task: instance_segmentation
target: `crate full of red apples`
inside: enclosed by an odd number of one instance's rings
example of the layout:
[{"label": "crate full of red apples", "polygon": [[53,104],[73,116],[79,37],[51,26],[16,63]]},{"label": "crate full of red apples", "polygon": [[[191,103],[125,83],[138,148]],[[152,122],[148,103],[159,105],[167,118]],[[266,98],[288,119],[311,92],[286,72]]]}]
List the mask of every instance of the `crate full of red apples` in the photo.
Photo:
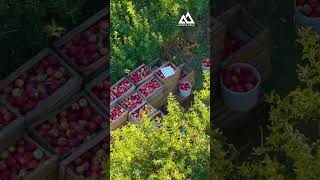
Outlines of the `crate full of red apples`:
[{"label": "crate full of red apples", "polygon": [[[265,69],[270,68],[269,64],[264,62],[270,62],[271,52],[271,44],[270,31],[259,23],[243,8],[239,5],[237,5],[225,12],[220,16],[216,19],[221,22],[226,26],[226,31],[224,39],[224,46],[218,63],[219,67],[229,65],[233,63],[240,62],[249,63],[257,67],[260,64],[265,64],[266,66],[261,68]],[[266,54],[260,58],[256,58],[263,53]]]},{"label": "crate full of red apples", "polygon": [[114,96],[116,98],[119,100],[121,100],[126,97],[134,91],[136,87],[128,78],[125,77],[123,78],[113,85],[112,84],[111,91],[111,92]]},{"label": "crate full of red apples", "polygon": [[32,58],[32,59],[19,68],[0,83],[0,96],[4,99],[5,103],[11,106],[24,117],[27,122],[31,121],[34,118],[48,111],[54,105],[63,99],[70,96],[79,90],[81,86],[81,77],[74,71],[50,49],[45,49]]},{"label": "crate full of red apples", "polygon": [[128,110],[127,110],[119,104],[118,103],[113,107],[111,107],[110,112],[110,130],[112,131],[126,124],[126,123],[128,119]]},{"label": "crate full of red apples", "polygon": [[138,123],[141,119],[143,117],[143,113],[147,117],[153,116],[157,111],[158,110],[154,108],[154,107],[147,103],[143,103],[145,104],[142,104],[134,109],[129,115],[129,117],[130,121],[134,123]]},{"label": "crate full of red apples", "polygon": [[144,64],[141,65],[133,71],[127,76],[130,81],[136,86],[138,86],[142,84],[152,77],[153,77],[153,73],[151,69],[147,66]]},{"label": "crate full of red apples", "polygon": [[95,138],[91,141],[87,143],[78,150],[74,152],[67,158],[60,163],[59,176],[61,180],[85,180],[89,179],[102,180],[106,178],[102,171],[102,167],[107,164],[108,160],[109,145],[109,140],[107,140],[107,131],[100,134]]},{"label": "crate full of red apples", "polygon": [[137,88],[137,92],[144,98],[146,99],[149,104],[156,108],[160,108],[163,104],[166,99],[164,96],[164,88],[162,84],[157,78],[153,77],[139,87]]},{"label": "crate full of red apples", "polygon": [[56,180],[58,172],[58,158],[48,152],[38,144],[34,140],[27,136],[25,136],[25,131],[16,132],[17,136],[15,139],[13,138],[5,145],[1,144],[0,153],[0,179],[7,180],[20,180],[24,179],[41,180],[45,179],[48,180]]},{"label": "crate full of red apples", "polygon": [[53,44],[58,53],[77,71],[83,75],[85,79],[89,79],[102,71],[107,69],[108,62],[109,48],[109,36],[106,32],[108,31],[109,27],[109,13],[107,9],[104,9],[99,12],[68,33],[59,40]]},{"label": "crate full of red apples", "polygon": [[4,144],[18,132],[23,130],[24,128],[24,119],[20,115],[7,105],[1,102],[0,103],[0,144]]},{"label": "crate full of red apples", "polygon": [[29,129],[32,136],[41,144],[45,147],[49,149],[52,153],[57,154],[60,158],[64,158],[81,145],[87,141],[89,141],[100,132],[104,129],[106,129],[108,124],[107,121],[108,117],[106,112],[105,112],[99,107],[84,93],[81,93],[74,96],[63,103],[59,105],[46,116],[41,118],[39,122],[33,124]]},{"label": "crate full of red apples", "polygon": [[165,88],[174,86],[178,83],[180,75],[180,69],[173,64],[174,63],[168,62],[166,63],[165,63],[157,70],[156,71],[155,75],[160,82],[165,86]]},{"label": "crate full of red apples", "polygon": [[117,101],[117,100],[111,92],[110,94],[110,79],[106,72],[101,73],[96,79],[92,80],[86,87],[86,90],[91,97],[102,107],[107,111],[108,111],[109,107]]},{"label": "crate full of red apples", "polygon": [[119,102],[119,103],[123,108],[129,112],[130,112],[138,106],[142,104],[146,101],[142,95],[135,91],[134,92],[124,99]]}]

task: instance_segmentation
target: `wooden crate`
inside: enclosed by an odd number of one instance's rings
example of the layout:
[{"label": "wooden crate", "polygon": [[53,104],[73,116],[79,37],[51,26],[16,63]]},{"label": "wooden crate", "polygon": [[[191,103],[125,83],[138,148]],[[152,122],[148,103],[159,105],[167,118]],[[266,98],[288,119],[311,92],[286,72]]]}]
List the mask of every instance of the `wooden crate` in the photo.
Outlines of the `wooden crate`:
[{"label": "wooden crate", "polygon": [[152,116],[156,113],[157,113],[157,110],[149,104],[147,102],[143,104],[142,104],[134,109],[130,114],[129,112],[129,120],[134,123],[138,123],[140,119],[136,119],[136,118],[132,116],[132,112],[133,113],[137,110],[145,105],[147,105],[151,106],[152,110],[153,108],[152,112],[151,112],[148,114],[146,114],[147,117],[151,117]]},{"label": "wooden crate", "polygon": [[154,72],[156,72],[156,70],[159,70],[157,69],[163,65],[163,64],[162,60],[160,58],[156,58],[152,63],[148,64],[148,67]]},{"label": "wooden crate", "polygon": [[[49,111],[51,107],[64,99],[69,97],[80,90],[82,80],[80,76],[71,68],[55,53],[50,49],[44,49],[22,66],[12,73],[5,79],[0,83],[0,88],[5,87],[15,80],[21,73],[26,71],[40,62],[45,57],[52,54],[56,56],[59,62],[68,72],[70,78],[65,84],[52,94],[44,100],[39,102],[37,106],[32,110],[26,113],[24,116],[26,123],[29,124],[33,122],[35,118]],[[16,112],[20,111],[16,108],[14,108]],[[10,104],[5,100],[3,101],[7,104]],[[2,95],[1,98],[5,99]]]},{"label": "wooden crate", "polygon": [[[233,63],[240,62],[249,62],[256,63],[255,59],[259,54],[264,53],[263,59],[259,61],[270,61],[271,55],[271,44],[270,29],[266,28],[256,21],[254,17],[250,16],[248,12],[243,8],[239,5],[237,5],[227,11],[223,14],[217,18],[218,21],[223,23],[226,27],[226,31],[232,31],[235,29],[239,28],[249,34],[252,38],[250,42],[245,45],[235,52],[234,52],[226,59],[221,62],[221,58],[217,63],[218,67],[223,67]],[[266,69],[271,67],[265,67]],[[265,64],[270,64],[269,62]],[[261,71],[260,69],[257,70]]]},{"label": "wooden crate", "polygon": [[[121,116],[120,116],[116,119],[111,121],[110,119],[110,130],[113,131],[118,128],[124,125],[125,125],[128,120],[129,113],[126,109],[125,111]],[[124,109],[126,108],[123,108],[118,102],[115,106],[119,105],[119,106]],[[111,109],[115,107],[111,107],[110,112],[113,110]]]},{"label": "wooden crate", "polygon": [[34,140],[28,136],[25,130],[24,129],[20,131],[16,131],[16,132],[12,137],[8,138],[6,142],[0,144],[0,152],[1,152],[9,147],[14,144],[18,140],[22,138],[24,138],[27,140],[36,144],[37,148],[40,148],[48,157],[48,159],[44,162],[36,169],[30,174],[29,174],[24,178],[22,179],[29,180],[44,180],[42,179],[51,180],[56,180],[58,177],[58,157],[54,155],[53,155],[41,146]]},{"label": "wooden crate", "polygon": [[[139,87],[137,88],[137,92],[143,97],[145,98],[147,102],[151,105],[156,108],[160,108],[166,99],[165,100],[164,93],[164,87],[159,80],[158,81],[156,77],[150,79]],[[138,90],[142,87],[148,83],[153,80],[154,78],[160,85],[160,87],[153,92],[147,97],[144,97],[141,92]]]},{"label": "wooden crate", "polygon": [[[55,118],[57,114],[68,107],[69,107],[74,103],[78,101],[82,97],[86,99],[91,107],[95,110],[93,111],[97,113],[100,115],[106,120],[105,127],[102,127],[102,131],[109,128],[108,125],[107,121],[109,118],[106,111],[102,110],[100,106],[96,105],[92,99],[85,93],[84,92],[80,92],[72,97],[56,105],[53,109],[53,110],[39,118],[39,121],[38,121],[31,125],[28,129],[29,134],[38,142],[52,153],[58,156],[60,158],[58,159],[63,159],[67,157],[69,155],[75,150],[79,148],[79,146],[74,148],[69,152],[62,155],[58,153],[52,145],[51,145],[43,138],[36,132],[35,128],[39,125],[48,121]],[[97,135],[98,134],[93,134],[89,139],[85,139],[82,143],[83,145],[86,141],[90,141],[93,137]]]},{"label": "wooden crate", "polygon": [[123,94],[119,97],[117,97],[118,101],[119,101],[125,98],[130,94],[136,89],[136,87],[128,78],[124,77],[125,78],[120,79],[118,82],[111,86],[111,91],[112,93],[112,89],[122,82],[122,81],[126,80],[130,81],[129,82],[132,86]]},{"label": "wooden crate", "polygon": [[[138,86],[144,83],[154,76],[154,72],[152,72],[152,71],[149,67],[144,64],[141,65],[137,68],[128,74],[127,77],[135,86]],[[147,67],[148,69],[148,71],[149,69],[151,73],[149,75],[138,82],[136,83],[133,82],[130,78],[131,75],[141,68],[143,67]]]},{"label": "wooden crate", "polygon": [[160,110],[159,110],[151,117],[153,120],[154,125],[159,128],[160,126],[159,125],[158,118],[160,118],[161,119],[164,115],[162,111]]},{"label": "wooden crate", "polygon": [[[103,72],[97,77],[89,83],[86,85],[85,90],[94,101],[100,106],[107,111],[108,111],[110,107],[108,107],[103,103],[101,99],[100,99],[93,93],[92,89],[97,85],[103,82],[104,80],[109,79],[110,79],[107,73],[108,72]],[[112,106],[118,101],[117,97],[116,100],[111,103],[110,101],[110,106]],[[111,96],[111,93],[110,94]]]},{"label": "wooden crate", "polygon": [[9,112],[11,112],[14,117],[14,120],[9,124],[1,129],[0,130],[0,144],[7,144],[11,142],[13,136],[14,138],[18,131],[19,132],[23,132],[25,123],[24,118],[17,112],[16,112],[14,108],[13,108],[9,105],[7,105],[0,100],[0,106],[4,106]]},{"label": "wooden crate", "polygon": [[[86,81],[92,79],[96,76],[101,72],[105,70],[107,70],[109,63],[109,54],[105,55],[95,62],[87,67],[83,69],[82,69],[77,65],[71,62],[69,57],[61,51],[61,47],[64,45],[77,35],[85,31],[100,20],[102,18],[105,16],[109,16],[109,8],[104,8],[97,13],[69,32],[65,35],[59,40],[53,44],[54,49],[62,56],[64,60],[70,64],[75,70],[81,74]],[[103,33],[99,34],[104,37],[109,37],[107,32]]]},{"label": "wooden crate", "polygon": [[[107,137],[109,132],[108,131],[104,131],[102,132],[90,141],[89,141],[82,146],[77,150],[72,153],[69,157],[64,160],[60,162],[59,169],[59,180],[85,180],[87,179],[78,175],[69,168],[67,166],[83,154],[92,148],[96,145],[102,142],[107,140]],[[107,178],[100,178],[95,180],[102,180]]]},{"label": "wooden crate", "polygon": [[186,81],[190,82],[193,88],[195,84],[195,73],[193,69],[185,64],[181,64],[179,67],[180,70],[181,68],[181,74],[183,71],[186,75],[185,77],[181,78],[180,76],[179,81],[179,82]]},{"label": "wooden crate", "polygon": [[163,84],[165,89],[168,87],[170,87],[174,85],[179,81],[180,73],[181,70],[172,63],[171,62],[167,62],[163,64],[157,71],[164,67],[165,67],[170,63],[176,68],[175,72],[176,73],[171,76],[167,78],[163,79],[160,77],[155,73],[156,78]]},{"label": "wooden crate", "polygon": [[210,35],[211,53],[216,53],[220,52],[223,48],[224,42],[224,37],[226,30],[226,29],[225,25],[218,21],[212,17],[211,16],[210,27]]},{"label": "wooden crate", "polygon": [[132,92],[130,95],[127,95],[129,96],[119,102],[120,106],[124,108],[124,109],[130,113],[134,108],[131,110],[129,108],[125,108],[124,104],[123,103],[126,99],[127,101],[129,97],[135,94],[136,94],[142,99],[142,103],[141,104],[145,103],[146,101],[146,100],[143,95],[142,95],[137,91]]}]

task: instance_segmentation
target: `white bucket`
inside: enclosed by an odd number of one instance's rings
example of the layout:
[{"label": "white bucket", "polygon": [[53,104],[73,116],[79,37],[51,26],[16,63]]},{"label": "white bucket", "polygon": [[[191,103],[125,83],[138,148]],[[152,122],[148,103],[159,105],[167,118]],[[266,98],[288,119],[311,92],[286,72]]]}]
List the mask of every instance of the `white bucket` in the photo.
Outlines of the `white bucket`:
[{"label": "white bucket", "polygon": [[203,72],[207,71],[210,72],[210,67],[209,67],[202,65],[202,70]]},{"label": "white bucket", "polygon": [[235,63],[228,67],[235,67],[233,66],[244,67],[248,67],[255,75],[258,79],[258,81],[255,87],[249,91],[245,92],[235,92],[229,89],[224,85],[222,76],[220,76],[221,87],[222,89],[222,94],[225,105],[234,111],[248,111],[254,107],[257,104],[259,95],[260,81],[260,75],[257,69],[251,65],[246,63]]},{"label": "white bucket", "polygon": [[294,1],[294,9],[295,13],[294,17],[294,21],[297,29],[299,29],[303,27],[310,27],[315,31],[320,32],[320,17],[308,17],[303,14],[298,10],[296,5],[296,1]]},{"label": "white bucket", "polygon": [[187,91],[180,89],[180,84],[179,85],[179,90],[180,94],[182,97],[186,97],[190,95],[192,90],[192,86],[190,82],[186,81],[184,81],[180,83],[189,83],[188,84],[190,85],[190,89],[187,90]]}]

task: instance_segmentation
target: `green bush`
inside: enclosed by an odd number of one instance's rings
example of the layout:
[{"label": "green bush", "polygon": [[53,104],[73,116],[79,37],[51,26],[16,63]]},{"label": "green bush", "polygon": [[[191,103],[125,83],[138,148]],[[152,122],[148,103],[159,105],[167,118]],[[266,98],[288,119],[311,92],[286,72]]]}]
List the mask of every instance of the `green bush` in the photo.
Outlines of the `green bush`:
[{"label": "green bush", "polygon": [[113,83],[122,78],[125,74],[127,70],[132,70],[143,63],[148,64],[160,56],[160,52],[167,40],[182,31],[182,30],[177,24],[181,16],[189,10],[193,17],[193,19],[197,19],[202,15],[206,14],[208,7],[208,0],[180,0],[176,1],[170,0],[144,1],[120,0],[113,0],[110,5],[111,21],[111,60],[110,73],[112,74],[111,81]]},{"label": "green bush", "polygon": [[110,165],[110,173],[111,179],[188,179],[192,176],[196,179],[200,179],[204,177],[208,178],[210,153],[210,88],[209,75],[207,73],[205,77],[204,89],[195,93],[194,105],[189,110],[184,110],[175,99],[172,95],[168,99],[168,114],[164,116],[160,123],[161,128],[155,127],[150,118],[145,118],[137,125],[130,123],[112,133],[115,142],[111,144]]}]

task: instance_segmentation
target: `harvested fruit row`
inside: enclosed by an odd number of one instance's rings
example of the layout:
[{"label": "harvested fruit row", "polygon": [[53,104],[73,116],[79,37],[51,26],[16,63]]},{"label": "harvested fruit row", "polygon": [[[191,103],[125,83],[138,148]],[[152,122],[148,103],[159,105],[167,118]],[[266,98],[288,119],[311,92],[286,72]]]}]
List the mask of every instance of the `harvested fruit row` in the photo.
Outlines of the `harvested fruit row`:
[{"label": "harvested fruit row", "polygon": [[74,160],[68,164],[67,163],[67,168],[68,168],[78,176],[77,179],[81,179],[92,178],[96,179],[104,177],[103,176],[101,167],[101,163],[107,156],[107,151],[108,151],[106,142],[104,140],[99,143],[82,154]]},{"label": "harvested fruit row", "polygon": [[150,75],[152,74],[152,72],[150,68],[145,65],[143,65],[141,66],[130,74],[128,77],[133,84],[136,85],[137,85],[146,78]]},{"label": "harvested fruit row", "polygon": [[35,126],[34,129],[37,136],[44,140],[57,154],[61,155],[65,155],[71,152],[75,148],[76,148],[106,127],[106,120],[91,104],[86,97],[81,97],[80,99],[58,112],[55,116]]},{"label": "harvested fruit row", "polygon": [[25,138],[21,138],[13,145],[2,151],[0,155],[0,179],[7,180],[11,179],[12,180],[21,180],[32,173],[38,168],[46,162],[49,158],[43,150],[39,146],[29,139]]},{"label": "harvested fruit row", "polygon": [[0,131],[11,123],[15,120],[16,120],[17,116],[13,113],[5,106],[0,104]]},{"label": "harvested fruit row", "polygon": [[101,61],[105,61],[105,59],[100,59],[108,54],[109,44],[109,40],[106,35],[102,33],[108,31],[109,27],[109,23],[107,17],[103,17],[102,19],[92,26],[87,29],[83,32],[73,37],[59,48],[62,53],[67,57],[70,62],[74,64],[81,69],[86,68],[99,60]]},{"label": "harvested fruit row", "polygon": [[110,120],[113,121],[120,117],[122,115],[126,112],[125,109],[118,104],[116,106],[111,109],[110,114]]},{"label": "harvested fruit row", "polygon": [[152,79],[140,87],[138,88],[138,92],[143,95],[144,98],[147,98],[148,97],[154,92],[161,87],[161,83],[155,78]]},{"label": "harvested fruit row", "polygon": [[141,115],[144,114],[148,116],[149,115],[155,111],[155,109],[150,105],[146,103],[147,104],[142,105],[141,107],[137,109],[133,112],[132,112],[131,116],[135,118],[135,119],[139,119],[143,116]]},{"label": "harvested fruit row", "polygon": [[36,108],[38,104],[46,99],[64,85],[70,79],[70,75],[67,70],[59,61],[57,55],[50,54],[45,57],[38,63],[27,70],[23,72],[15,79],[6,86],[0,89],[0,95],[4,97],[7,102],[12,106],[18,109],[21,114],[25,114]]},{"label": "harvested fruit row", "polygon": [[91,91],[92,91],[97,98],[107,107],[109,107],[110,101],[111,99],[111,102],[115,100],[115,98],[112,93],[110,96],[110,85],[108,77],[107,79],[106,77],[103,81],[97,84],[93,87]]},{"label": "harvested fruit row", "polygon": [[134,93],[128,97],[121,101],[120,100],[120,105],[129,111],[129,112],[136,108],[138,106],[145,102],[145,100],[136,92]]},{"label": "harvested fruit row", "polygon": [[122,80],[117,84],[112,87],[111,91],[113,95],[117,98],[119,98],[126,93],[127,93],[127,91],[133,87],[135,86],[126,78],[125,78]]}]

